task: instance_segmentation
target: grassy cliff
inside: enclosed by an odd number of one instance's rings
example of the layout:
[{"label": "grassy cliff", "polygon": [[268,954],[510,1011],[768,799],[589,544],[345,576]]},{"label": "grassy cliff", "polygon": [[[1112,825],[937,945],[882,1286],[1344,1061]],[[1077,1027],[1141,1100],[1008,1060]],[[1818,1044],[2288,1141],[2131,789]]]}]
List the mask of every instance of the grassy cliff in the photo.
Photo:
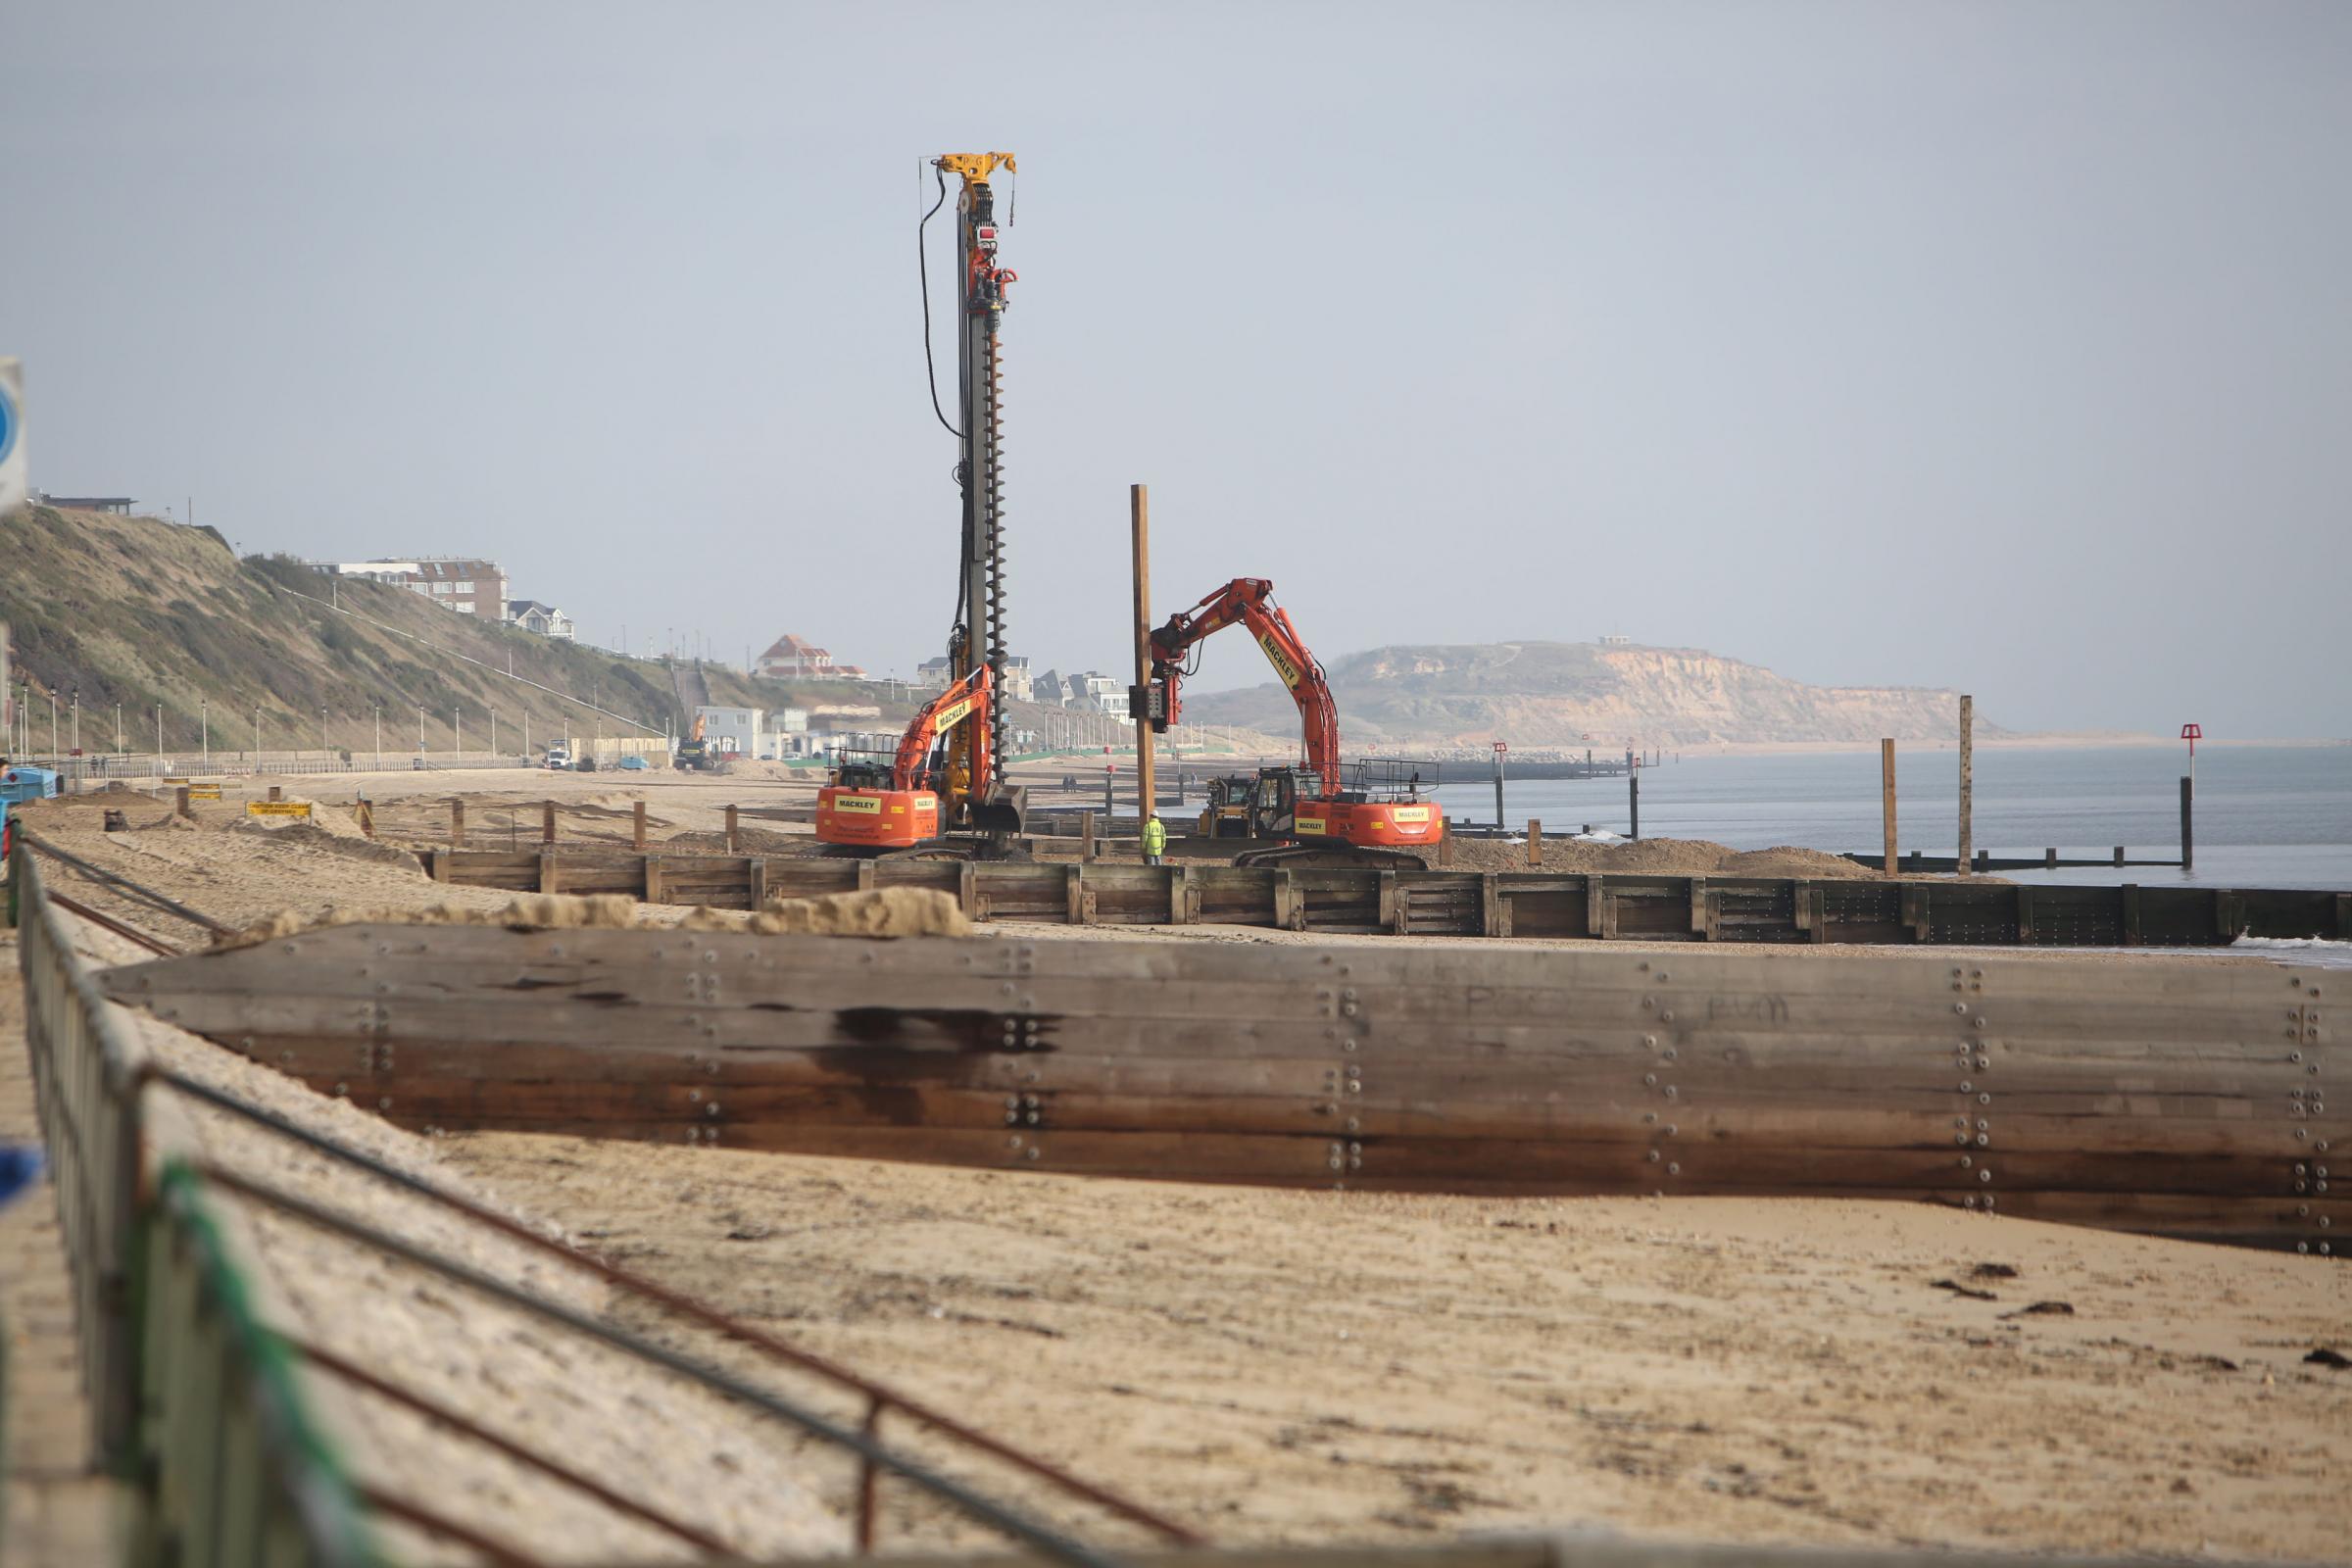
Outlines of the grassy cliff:
[{"label": "grassy cliff", "polygon": [[[163,706],[166,749],[192,749],[206,706],[216,752],[251,746],[257,707],[264,750],[318,749],[322,710],[334,748],[372,748],[374,710],[381,707],[386,752],[415,747],[420,706],[428,746],[450,748],[459,719],[467,749],[486,747],[494,711],[502,750],[518,740],[526,713],[534,744],[560,732],[593,733],[600,721],[587,703],[622,716],[600,720],[606,733],[622,733],[625,719],[660,733],[678,714],[670,669],[662,662],[621,658],[462,615],[389,585],[326,577],[286,557],[236,557],[216,532],[152,519],[35,507],[0,523],[7,569],[0,576],[0,612],[15,651],[14,679],[30,684],[35,748],[48,747],[48,696],[57,696],[62,740],[77,694],[85,751],[112,748],[117,704],[132,751],[154,747],[157,706]],[[734,706],[783,707],[785,690],[706,665],[711,702]]]}]

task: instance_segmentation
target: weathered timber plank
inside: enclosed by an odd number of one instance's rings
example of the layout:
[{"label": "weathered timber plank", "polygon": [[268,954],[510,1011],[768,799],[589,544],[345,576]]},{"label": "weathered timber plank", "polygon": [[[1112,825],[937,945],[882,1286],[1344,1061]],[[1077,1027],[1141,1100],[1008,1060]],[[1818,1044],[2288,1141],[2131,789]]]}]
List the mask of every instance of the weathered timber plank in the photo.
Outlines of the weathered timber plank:
[{"label": "weathered timber plank", "polygon": [[2150,1150],[2148,1118],[1999,1115],[1996,1145],[1980,1145],[1936,1110],[1894,1111],[1835,1102],[1772,1107],[1737,1103],[1736,1097],[1642,1111],[1640,1100],[1568,1103],[1462,1099],[1427,1102],[1377,1092],[1351,1096],[1335,1074],[1306,1061],[1223,1065],[1218,1073],[1161,1071],[1152,1063],[1063,1064],[1048,1058],[1009,1056],[981,1061],[942,1054],[926,1064],[875,1051],[854,1060],[775,1057],[707,1076],[692,1062],[599,1059],[593,1071],[564,1073],[564,1062],[536,1051],[429,1054],[403,1046],[392,1069],[357,1068],[349,1051],[308,1041],[282,1054],[266,1039],[256,1053],[321,1090],[448,1124],[522,1129],[552,1119],[718,1118],[726,1122],[817,1119],[838,1124],[994,1126],[1009,1115],[1066,1129],[1286,1133],[1333,1131],[1367,1141],[1461,1141],[1449,1169],[1475,1171],[1494,1158],[1494,1143],[1531,1145],[1512,1153],[1512,1170],[1565,1180],[1588,1166],[1615,1168],[1657,1148],[1692,1176],[1749,1181],[1839,1170],[1885,1183],[1889,1159],[1943,1180],[1963,1157],[2016,1185],[2157,1192],[2277,1185],[2279,1157],[2264,1125],[2200,1117],[2167,1128],[2162,1152]]},{"label": "weathered timber plank", "polygon": [[[192,990],[283,992],[295,985],[278,958],[313,955],[299,988],[317,995],[381,996],[399,962],[416,965],[416,983],[438,994],[462,971],[472,989],[541,993],[601,987],[604,1001],[672,994],[682,967],[710,972],[731,1004],[806,1001],[810,985],[863,987],[886,978],[956,993],[975,974],[1013,979],[1016,989],[1003,1010],[1133,1011],[1121,984],[1137,981],[1201,984],[1185,1005],[1225,1014],[1361,1018],[1361,1028],[1462,1022],[1482,1026],[1634,1028],[1692,1040],[1788,1030],[1941,1038],[1951,1047],[2002,1040],[2030,1021],[2036,1036],[2263,1043],[2278,1038],[2279,1009],[2301,999],[2270,988],[2285,971],[2245,967],[2207,991],[2159,964],[2139,983],[2102,997],[2099,974],[1994,976],[1962,1000],[1898,974],[1862,974],[1857,994],[1809,963],[1747,971],[1767,986],[1745,988],[1738,956],[1710,956],[1722,985],[1674,987],[1660,974],[1605,973],[1590,962],[1554,962],[1542,985],[1469,983],[1441,965],[1384,965],[1382,985],[1351,971],[1264,961],[1263,956],[1200,965],[1196,955],[1104,952],[1102,944],[1046,944],[1047,952],[1017,960],[921,941],[875,945],[858,953],[858,968],[835,963],[822,939],[757,938],[706,933],[633,951],[630,962],[604,961],[612,932],[544,933],[485,947],[476,928],[438,928],[439,936],[400,936],[403,954],[371,954],[365,942],[322,931],[258,950],[126,969],[119,984],[146,994],[159,984]],[[1238,1009],[1218,1002],[1235,987],[1267,987]],[[1055,986],[1052,1004],[1031,999]],[[1506,963],[1494,979],[1516,979]]]}]

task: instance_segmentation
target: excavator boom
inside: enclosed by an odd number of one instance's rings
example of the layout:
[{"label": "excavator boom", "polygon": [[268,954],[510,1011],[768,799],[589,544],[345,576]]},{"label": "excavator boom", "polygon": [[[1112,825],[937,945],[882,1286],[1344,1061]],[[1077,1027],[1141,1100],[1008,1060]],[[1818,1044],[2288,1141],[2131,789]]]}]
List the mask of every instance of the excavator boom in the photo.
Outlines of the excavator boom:
[{"label": "excavator boom", "polygon": [[973,741],[978,752],[985,757],[993,715],[993,674],[984,663],[951,685],[919,710],[903,735],[894,760],[893,788],[903,791],[923,787],[929,768],[929,756],[940,735],[968,720],[975,726]]},{"label": "excavator boom", "polygon": [[[1160,728],[1175,721],[1181,710],[1180,688],[1186,655],[1202,640],[1236,621],[1249,628],[1300,711],[1306,769],[1262,769],[1256,780],[1230,781],[1233,789],[1247,792],[1249,805],[1226,819],[1226,825],[1301,841],[1286,849],[1251,852],[1237,863],[1289,863],[1310,854],[1299,846],[1310,841],[1353,847],[1354,863],[1422,864],[1410,852],[1444,839],[1443,809],[1418,794],[1418,772],[1405,796],[1381,800],[1344,788],[1337,706],[1323,667],[1307,648],[1288,613],[1272,602],[1273,585],[1265,579],[1236,578],[1151,633],[1151,687],[1137,694],[1138,716]],[[1203,818],[1203,833],[1223,831],[1213,816]]]},{"label": "excavator boom", "polygon": [[1304,644],[1287,612],[1272,602],[1273,584],[1265,579],[1236,578],[1186,612],[1179,612],[1152,634],[1152,681],[1164,694],[1155,726],[1176,721],[1180,709],[1180,687],[1184,655],[1205,638],[1238,621],[1250,630],[1300,711],[1306,763],[1320,778],[1326,795],[1339,792],[1341,775],[1337,707],[1321,665]]}]

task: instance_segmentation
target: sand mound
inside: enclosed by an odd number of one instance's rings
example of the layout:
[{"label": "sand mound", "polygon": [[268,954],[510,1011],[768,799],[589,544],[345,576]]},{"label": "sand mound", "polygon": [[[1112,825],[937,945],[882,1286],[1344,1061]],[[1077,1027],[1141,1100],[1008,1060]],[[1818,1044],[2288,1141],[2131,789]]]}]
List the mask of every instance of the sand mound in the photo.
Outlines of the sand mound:
[{"label": "sand mound", "polygon": [[1768,877],[1847,877],[1872,875],[1870,869],[1840,856],[1799,847],[1776,846],[1765,850],[1728,854],[1715,868],[1717,874],[1729,876]]},{"label": "sand mound", "polygon": [[692,911],[679,924],[682,929],[747,931],[761,934],[806,934],[893,938],[918,936],[965,936],[972,930],[956,898],[933,889],[889,888],[802,899],[772,901],[766,908],[755,914],[701,907]]},{"label": "sand mound", "polygon": [[496,908],[477,908],[444,903],[420,907],[331,907],[311,911],[285,910],[220,937],[214,946],[223,949],[247,947],[308,931],[354,924],[392,923],[496,926],[513,929],[628,929],[638,924],[636,903],[622,895],[584,896],[531,895],[518,897]]},{"label": "sand mound", "polygon": [[876,937],[968,935],[971,927],[955,899],[935,890],[894,888],[780,902],[758,913],[697,908],[675,923],[623,895],[525,895],[497,907],[473,907],[444,903],[420,907],[352,906],[304,911],[287,909],[217,939],[216,949],[242,948],[334,926],[375,923],[470,925],[517,930],[585,929],[664,929]]},{"label": "sand mound", "polygon": [[227,832],[267,838],[272,843],[313,849],[351,859],[422,872],[416,858],[408,852],[368,839],[352,822],[324,825],[334,821],[331,808],[323,815],[315,811],[313,820],[251,818],[234,821],[226,827]]}]

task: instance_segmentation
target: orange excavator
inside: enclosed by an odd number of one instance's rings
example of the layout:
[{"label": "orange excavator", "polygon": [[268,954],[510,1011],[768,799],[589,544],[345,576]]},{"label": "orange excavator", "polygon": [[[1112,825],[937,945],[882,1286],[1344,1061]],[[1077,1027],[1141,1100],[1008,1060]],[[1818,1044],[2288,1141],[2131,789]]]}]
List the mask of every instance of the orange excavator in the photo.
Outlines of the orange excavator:
[{"label": "orange excavator", "polygon": [[1437,764],[1382,760],[1346,765],[1341,761],[1337,707],[1322,666],[1305,646],[1287,612],[1273,603],[1273,585],[1264,579],[1237,578],[1151,633],[1151,684],[1136,695],[1136,715],[1162,731],[1180,715],[1180,679],[1189,672],[1186,657],[1209,636],[1238,621],[1250,630],[1299,709],[1306,765],[1265,768],[1254,774],[1212,781],[1200,831],[1213,836],[1287,839],[1291,843],[1245,851],[1235,864],[1426,865],[1415,850],[1434,849],[1446,833],[1443,809],[1419,791],[1438,782]]},{"label": "orange excavator", "polygon": [[[816,834],[821,842],[860,854],[909,853],[913,858],[997,858],[1010,853],[1010,837],[1021,830],[1016,796],[973,776],[967,759],[978,758],[981,773],[989,772],[994,710],[992,670],[982,663],[919,709],[893,755],[846,756],[817,800]],[[979,837],[951,835],[957,828],[975,831]]]}]

